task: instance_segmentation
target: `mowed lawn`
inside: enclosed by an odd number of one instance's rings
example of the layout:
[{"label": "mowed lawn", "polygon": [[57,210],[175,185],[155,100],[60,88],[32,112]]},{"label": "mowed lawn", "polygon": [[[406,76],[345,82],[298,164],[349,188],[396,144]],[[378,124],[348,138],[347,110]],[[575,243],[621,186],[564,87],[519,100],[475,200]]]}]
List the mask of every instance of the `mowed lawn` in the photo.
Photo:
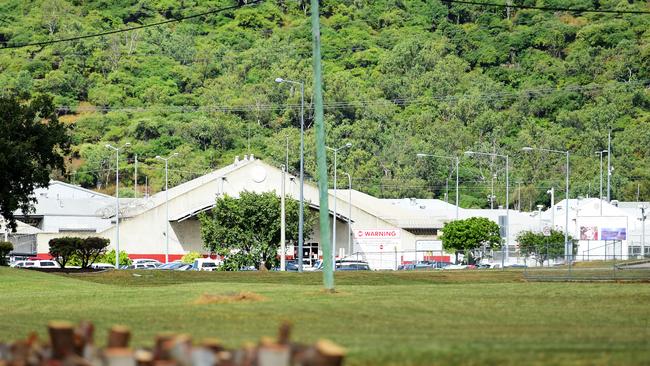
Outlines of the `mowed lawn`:
[{"label": "mowed lawn", "polygon": [[[321,292],[321,273],[200,273],[196,272],[126,271],[84,275],[56,275],[0,267],[0,342],[23,337],[33,330],[46,337],[46,323],[52,319],[75,321],[86,319],[94,321],[98,329],[97,340],[103,344],[108,326],[124,323],[133,329],[135,346],[150,346],[156,333],[166,331],[191,333],[196,341],[206,337],[219,337],[229,346],[235,347],[246,341],[256,341],[261,336],[274,336],[281,321],[290,319],[295,325],[294,338],[305,343],[327,337],[348,349],[347,365],[542,364],[601,365],[650,364],[650,283],[527,283],[519,271],[477,271],[336,273],[337,294]],[[243,291],[261,295],[262,301],[198,304],[196,300],[204,294],[215,295],[238,293]]]}]

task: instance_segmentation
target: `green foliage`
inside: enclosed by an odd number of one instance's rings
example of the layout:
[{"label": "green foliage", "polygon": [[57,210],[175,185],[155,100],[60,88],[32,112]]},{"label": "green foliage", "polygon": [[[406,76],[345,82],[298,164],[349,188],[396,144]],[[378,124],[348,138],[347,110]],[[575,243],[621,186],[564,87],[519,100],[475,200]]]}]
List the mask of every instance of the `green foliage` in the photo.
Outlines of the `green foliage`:
[{"label": "green foliage", "polygon": [[107,248],[110,242],[108,239],[97,237],[77,238],[79,237],[64,237],[49,240],[49,253],[63,268],[67,263],[83,268],[87,268],[92,264],[98,261],[101,262],[100,258],[104,255]]},{"label": "green foliage", "polygon": [[[548,205],[547,188],[563,186],[562,158],[540,154],[519,155],[520,148],[527,145],[572,151],[571,170],[572,195],[595,196],[599,167],[592,152],[605,148],[608,129],[614,126],[612,193],[614,199],[635,200],[638,185],[641,200],[650,200],[648,130],[650,103],[648,58],[650,17],[639,15],[617,15],[492,8],[439,1],[402,0],[352,1],[335,0],[322,2],[322,37],[328,145],[347,140],[354,145],[339,156],[339,169],[353,173],[357,189],[383,197],[443,197],[450,172],[448,160],[417,161],[416,152],[460,156],[465,150],[492,151],[511,154],[511,181],[521,181],[521,208],[532,211],[537,203]],[[298,171],[299,89],[272,81],[277,77],[306,81],[306,174],[313,177],[316,172],[312,113],[309,10],[308,2],[277,1],[198,19],[103,37],[60,43],[46,47],[0,51],[0,96],[28,100],[30,95],[52,93],[55,105],[79,108],[65,117],[73,128],[72,158],[76,182],[88,187],[112,187],[111,163],[103,143],[132,142],[132,147],[123,153],[124,184],[133,185],[133,154],[143,158],[139,168],[157,190],[161,187],[163,171],[146,159],[182,151],[182,166],[170,172],[171,182],[182,182],[248,153],[278,164],[284,161],[285,135],[290,139],[289,171]],[[164,20],[221,6],[226,3],[167,0],[98,2],[49,0],[38,6],[19,6],[15,1],[0,4],[0,42],[11,44],[72,36]],[[497,205],[514,207],[514,199],[505,203],[504,164],[487,157],[461,160],[461,201],[464,207],[487,207],[492,175],[496,174]],[[546,5],[646,10],[646,1],[557,1]],[[13,135],[8,141],[25,141]],[[10,157],[1,161],[26,161]],[[0,168],[0,172],[21,170]]]},{"label": "green foliage", "polygon": [[463,252],[468,253],[474,252],[480,249],[490,250],[501,247],[501,238],[498,225],[489,219],[480,217],[472,217],[467,219],[450,221],[444,225],[442,239],[443,248],[448,252],[453,253]]},{"label": "green foliage", "polygon": [[[224,269],[237,270],[243,266],[250,266],[271,268],[277,265],[278,261],[277,253],[280,243],[280,198],[273,192],[260,193],[248,192],[241,192],[238,199],[228,196],[217,198],[215,208],[210,212],[199,216],[202,238],[207,249],[225,257]],[[286,198],[286,239],[295,241],[298,237],[298,202],[290,198]],[[316,215],[309,210],[305,210],[304,238],[311,236],[316,219]]]},{"label": "green foliage", "polygon": [[83,244],[83,239],[76,237],[64,237],[60,238],[54,238],[49,241],[49,254],[59,263],[62,268],[74,257],[80,258],[80,251]]},{"label": "green foliage", "polygon": [[196,258],[197,259],[204,257],[200,254],[201,253],[196,252],[190,252],[186,254],[181,258],[181,262],[187,264],[192,264]]},{"label": "green foliage", "polygon": [[13,245],[11,242],[1,241],[0,242],[0,266],[6,266],[8,265],[8,261],[7,256],[13,249]]},{"label": "green foliage", "polygon": [[38,96],[27,102],[14,97],[0,97],[0,154],[0,213],[8,222],[8,226],[14,231],[16,227],[14,212],[19,209],[27,213],[31,204],[36,199],[31,195],[36,187],[45,187],[49,184],[51,172],[56,169],[64,169],[64,155],[69,143],[66,126],[59,122],[51,98],[44,96]]},{"label": "green foliage", "polygon": [[[553,230],[551,230],[550,235],[546,237],[543,233],[531,231],[524,231],[520,233],[517,238],[521,254],[527,256],[534,256],[536,261],[541,265],[549,259],[564,258],[565,252],[565,243],[564,232]],[[569,234],[568,240],[574,244],[574,255],[577,251],[576,240]]]},{"label": "green foliage", "polygon": [[[106,263],[110,264],[115,265],[115,251],[116,250],[112,249],[106,252],[98,257],[95,262],[100,263]],[[120,265],[131,265],[132,262],[128,255],[125,251],[120,251],[119,258]]]},{"label": "green foliage", "polygon": [[77,253],[81,263],[81,268],[87,268],[97,260],[101,256],[105,253],[110,242],[107,238],[93,237],[88,237],[83,240],[79,249]]}]

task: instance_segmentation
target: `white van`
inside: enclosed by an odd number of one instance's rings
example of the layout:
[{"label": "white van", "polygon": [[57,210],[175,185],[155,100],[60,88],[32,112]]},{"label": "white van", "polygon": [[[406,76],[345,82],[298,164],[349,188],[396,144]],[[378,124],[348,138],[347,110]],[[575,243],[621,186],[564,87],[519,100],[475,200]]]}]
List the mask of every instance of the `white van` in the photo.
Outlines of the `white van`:
[{"label": "white van", "polygon": [[223,263],[220,261],[214,260],[210,258],[198,258],[200,259],[195,259],[193,264],[192,266],[192,270],[201,271],[214,271]]},{"label": "white van", "polygon": [[18,268],[61,268],[58,262],[51,260],[26,260],[22,261],[18,261],[11,264],[11,267]]}]

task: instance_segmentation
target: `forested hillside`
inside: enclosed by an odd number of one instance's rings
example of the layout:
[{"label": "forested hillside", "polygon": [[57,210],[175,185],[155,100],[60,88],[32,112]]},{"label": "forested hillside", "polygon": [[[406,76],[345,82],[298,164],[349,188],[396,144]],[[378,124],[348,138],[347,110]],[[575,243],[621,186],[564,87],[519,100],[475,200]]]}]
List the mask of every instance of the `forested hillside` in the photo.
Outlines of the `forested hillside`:
[{"label": "forested hillside", "polygon": [[[548,201],[546,190],[555,186],[558,198],[564,195],[564,155],[520,151],[524,145],[571,151],[572,196],[599,195],[599,150],[607,149],[607,133],[612,130],[612,198],[629,200],[650,198],[650,15],[561,12],[487,7],[433,0],[325,0],[321,10],[327,144],[335,148],[351,141],[353,147],[339,154],[339,170],[352,173],[354,188],[383,197],[444,197],[449,176],[449,202],[453,202],[454,177],[452,160],[416,157],[417,153],[462,156],[460,167],[461,198],[464,206],[487,207],[493,176],[498,205],[505,204],[504,160],[463,156],[465,150],[495,152],[510,155],[511,204],[516,207],[520,181],[523,210]],[[74,143],[68,171],[61,173],[63,179],[111,192],[114,179],[114,152],[103,145],[130,143],[120,167],[126,194],[133,194],[135,154],[138,158],[140,190],[147,179],[154,192],[163,188],[163,165],[153,157],[180,153],[170,164],[173,185],[233,161],[235,155],[253,154],[277,165],[283,162],[288,137],[290,169],[298,171],[299,117],[300,89],[273,82],[278,77],[306,82],[306,174],[315,172],[315,152],[311,103],[311,36],[308,1],[268,0],[256,5],[139,30],[48,45],[0,50],[0,93],[28,97],[41,93],[52,94],[65,122],[71,126]],[[226,0],[46,0],[42,1],[6,0],[0,2],[0,44],[6,46],[77,36],[172,19],[237,4]],[[599,9],[650,10],[646,1],[574,0],[512,0],[513,4]]]}]

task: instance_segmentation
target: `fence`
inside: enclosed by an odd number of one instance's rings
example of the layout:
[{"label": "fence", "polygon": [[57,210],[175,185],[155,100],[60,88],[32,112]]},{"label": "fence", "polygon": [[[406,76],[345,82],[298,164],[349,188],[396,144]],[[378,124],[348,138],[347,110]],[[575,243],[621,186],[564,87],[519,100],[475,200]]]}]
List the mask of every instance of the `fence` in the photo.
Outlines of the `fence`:
[{"label": "fence", "polygon": [[611,256],[606,259],[600,254],[591,256],[586,253],[568,257],[563,256],[546,261],[532,256],[524,256],[524,277],[529,280],[538,281],[650,281],[650,259],[632,259],[627,256]]},{"label": "fence", "polygon": [[36,255],[37,251],[37,240],[36,235],[32,234],[10,234],[8,237],[8,241],[12,243],[14,248],[10,255],[22,255],[31,256]]}]

